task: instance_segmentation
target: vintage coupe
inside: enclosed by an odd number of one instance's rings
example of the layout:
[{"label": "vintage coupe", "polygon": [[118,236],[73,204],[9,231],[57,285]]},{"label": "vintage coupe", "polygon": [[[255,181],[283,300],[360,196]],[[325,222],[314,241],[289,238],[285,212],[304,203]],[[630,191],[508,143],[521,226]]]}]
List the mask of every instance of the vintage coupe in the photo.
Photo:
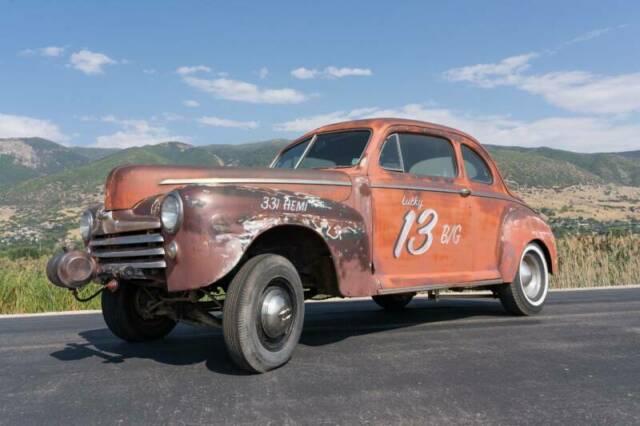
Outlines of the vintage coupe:
[{"label": "vintage coupe", "polygon": [[107,325],[115,335],[132,343],[165,337],[179,321],[222,327],[229,354],[239,367],[262,373],[288,362],[302,332],[305,299],[330,296],[345,297],[369,296],[384,309],[395,310],[406,306],[417,292],[428,292],[435,297],[440,289],[490,289],[510,314],[529,315],[540,312],[547,295],[549,276],[558,267],[553,233],[543,219],[508,189],[488,153],[475,139],[455,129],[423,122],[397,119],[373,119],[334,124],[307,133],[280,152],[268,169],[204,168],[160,166],[125,166],[114,169],[107,179],[105,204],[84,212],[80,224],[86,249],[57,253],[46,266],[49,278],[55,285],[75,290],[93,281],[102,284],[102,312]]}]

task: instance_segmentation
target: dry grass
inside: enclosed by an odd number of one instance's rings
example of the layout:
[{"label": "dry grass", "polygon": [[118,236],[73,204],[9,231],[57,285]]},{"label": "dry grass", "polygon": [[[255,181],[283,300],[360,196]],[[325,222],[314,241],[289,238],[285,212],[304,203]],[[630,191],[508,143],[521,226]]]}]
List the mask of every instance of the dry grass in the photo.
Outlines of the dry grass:
[{"label": "dry grass", "polygon": [[[574,288],[596,286],[615,286],[631,284],[640,284],[640,235],[613,236],[609,235],[568,236],[558,241],[560,265],[560,271],[553,279],[552,288]],[[69,310],[99,309],[99,297],[88,304],[77,302],[67,290],[55,287],[48,283],[44,272],[47,258],[10,260],[0,257],[0,314],[41,312]],[[98,286],[90,286],[82,292],[85,296],[96,290]]]},{"label": "dry grass", "polygon": [[575,288],[596,286],[601,287],[635,284],[640,284],[640,235],[625,235],[621,236],[605,235],[583,235],[563,238],[558,240],[559,262],[559,273],[553,277],[552,288]]},{"label": "dry grass", "polygon": [[[34,259],[25,258],[16,260],[0,258],[0,314],[28,313],[70,310],[99,309],[99,297],[87,304],[76,301],[68,290],[55,287],[48,283],[45,273],[46,258]],[[82,292],[85,297],[97,289],[97,286],[90,286]]]}]

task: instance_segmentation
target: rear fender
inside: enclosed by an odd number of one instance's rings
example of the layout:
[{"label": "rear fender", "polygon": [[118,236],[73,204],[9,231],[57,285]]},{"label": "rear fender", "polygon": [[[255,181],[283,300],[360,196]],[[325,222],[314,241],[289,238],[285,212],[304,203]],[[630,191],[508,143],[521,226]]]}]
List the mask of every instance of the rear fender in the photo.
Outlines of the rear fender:
[{"label": "rear fender", "polygon": [[520,259],[524,248],[530,243],[535,242],[539,244],[548,256],[547,263],[551,274],[557,272],[557,250],[554,236],[549,226],[540,216],[524,206],[516,205],[507,209],[502,222],[502,227],[500,247],[500,258],[499,270],[505,282],[510,282],[514,280],[519,267]]}]

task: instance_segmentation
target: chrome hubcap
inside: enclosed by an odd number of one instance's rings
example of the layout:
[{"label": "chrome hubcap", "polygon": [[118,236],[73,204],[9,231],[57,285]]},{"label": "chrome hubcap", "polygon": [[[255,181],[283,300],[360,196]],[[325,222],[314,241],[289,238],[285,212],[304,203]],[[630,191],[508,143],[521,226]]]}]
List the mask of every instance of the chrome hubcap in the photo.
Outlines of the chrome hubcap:
[{"label": "chrome hubcap", "polygon": [[525,254],[520,265],[519,273],[520,275],[520,281],[524,291],[528,299],[533,300],[537,299],[543,286],[543,278],[541,270],[540,262],[535,253],[530,252]]},{"label": "chrome hubcap", "polygon": [[279,287],[270,287],[267,291],[263,299],[261,310],[261,324],[265,335],[272,339],[276,339],[282,336],[288,331],[293,319],[293,312],[291,299],[287,291]]}]

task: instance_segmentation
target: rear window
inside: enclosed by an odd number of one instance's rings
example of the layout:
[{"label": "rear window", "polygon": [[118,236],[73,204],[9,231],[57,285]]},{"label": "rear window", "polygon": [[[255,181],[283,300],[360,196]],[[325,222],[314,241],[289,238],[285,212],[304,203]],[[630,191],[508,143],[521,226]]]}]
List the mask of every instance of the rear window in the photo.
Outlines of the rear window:
[{"label": "rear window", "polygon": [[481,156],[466,145],[462,145],[462,153],[466,174],[470,180],[482,183],[489,184],[493,184],[493,178],[489,167]]}]

